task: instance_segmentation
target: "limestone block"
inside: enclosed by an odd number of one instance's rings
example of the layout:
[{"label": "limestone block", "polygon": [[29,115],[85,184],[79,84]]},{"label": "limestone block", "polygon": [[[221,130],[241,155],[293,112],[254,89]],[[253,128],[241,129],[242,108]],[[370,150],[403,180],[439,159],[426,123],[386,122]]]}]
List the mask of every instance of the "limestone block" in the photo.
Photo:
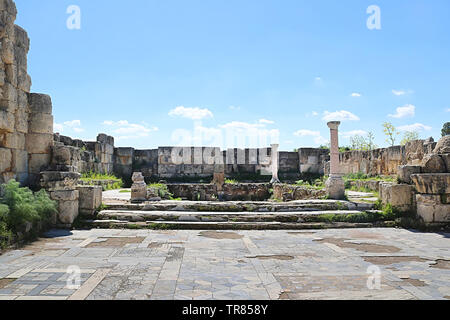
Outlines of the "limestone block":
[{"label": "limestone block", "polygon": [[138,182],[133,184],[131,188],[131,201],[134,202],[141,202],[146,200],[147,198],[147,186],[145,182]]},{"label": "limestone block", "polygon": [[17,103],[18,96],[17,89],[11,84],[7,82],[6,82],[2,88],[3,92],[3,99],[9,101]]},{"label": "limestone block", "polygon": [[10,149],[2,148],[0,148],[0,173],[11,170],[12,164],[12,154]]},{"label": "limestone block", "polygon": [[13,0],[0,0],[0,11],[4,11],[14,19],[16,19],[15,18],[17,14],[17,10],[15,4]]},{"label": "limestone block", "polygon": [[447,135],[439,140],[433,152],[433,153],[438,154],[443,154],[450,153],[450,135]]},{"label": "limestone block", "polygon": [[440,155],[441,157],[444,161],[446,168],[446,173],[450,173],[450,153],[446,154],[442,154]]},{"label": "limestone block", "polygon": [[28,94],[24,91],[20,89],[18,89],[17,92],[18,97],[17,100],[17,104],[19,109],[28,109]]},{"label": "limestone block", "polygon": [[17,66],[14,64],[6,64],[5,67],[6,81],[12,85],[12,86],[17,87],[17,77],[18,73],[17,70]]},{"label": "limestone block", "polygon": [[344,181],[342,177],[336,176],[330,176],[328,180],[326,182],[326,191],[329,198],[332,199],[340,200],[345,198],[345,185]]},{"label": "limestone block", "polygon": [[14,114],[1,110],[0,111],[0,132],[13,132],[14,130],[14,125],[15,123],[14,118]]},{"label": "limestone block", "polygon": [[112,146],[114,146],[114,138],[105,134],[99,134],[97,137],[97,142],[98,142],[102,144],[108,144]]},{"label": "limestone block", "polygon": [[425,223],[446,223],[450,222],[450,204],[443,204],[439,195],[418,194],[416,195],[417,209],[417,214],[423,219]]},{"label": "limestone block", "polygon": [[78,186],[77,189],[79,193],[79,208],[80,212],[84,215],[93,215],[97,209],[101,206],[102,202],[102,186]]},{"label": "limestone block", "polygon": [[58,218],[59,222],[65,225],[72,225],[79,213],[79,207],[78,198],[77,200],[69,201],[59,201],[59,211]]},{"label": "limestone block", "polygon": [[0,147],[15,149],[25,150],[25,134],[21,133],[10,133],[6,132],[8,133],[0,134]]},{"label": "limestone block", "polygon": [[31,173],[38,174],[49,166],[51,157],[50,154],[30,154],[28,163],[29,167],[29,172]]},{"label": "limestone block", "polygon": [[32,113],[41,113],[52,114],[52,102],[50,96],[43,94],[31,93],[29,96],[29,103],[30,109]]},{"label": "limestone block", "polygon": [[79,191],[77,190],[60,190],[56,191],[50,192],[50,197],[52,200],[59,201],[74,201],[79,199]]},{"label": "limestone block", "polygon": [[53,116],[48,114],[40,113],[32,113],[29,117],[29,131],[30,133],[34,133],[53,134]]},{"label": "limestone block", "polygon": [[18,68],[17,83],[17,88],[29,94],[32,83],[31,78],[28,74],[26,70],[22,68]]},{"label": "limestone block", "polygon": [[18,66],[25,69],[27,68],[27,55],[28,53],[27,48],[25,48],[14,45],[14,56],[15,62],[17,65]]},{"label": "limestone block", "polygon": [[132,179],[133,183],[140,183],[145,182],[145,179],[142,173],[143,172],[134,172],[132,176]]},{"label": "limestone block", "polygon": [[450,194],[450,173],[437,173],[435,174],[415,174],[411,176],[412,181],[418,193],[427,194]]},{"label": "limestone block", "polygon": [[445,163],[441,156],[436,154],[430,154],[432,155],[427,155],[423,160],[423,172],[426,173],[444,173],[446,172],[446,168]]},{"label": "limestone block", "polygon": [[23,172],[28,173],[28,155],[26,151],[24,150],[11,150],[12,156],[12,165],[14,169],[15,172]]},{"label": "limestone block", "polygon": [[381,183],[379,188],[380,190],[380,197],[384,205],[390,204],[396,209],[402,212],[406,212],[411,210],[414,203],[413,200],[414,191],[413,186],[404,184]]},{"label": "limestone block", "polygon": [[[0,59],[0,87],[4,85],[5,84],[6,76],[4,65],[2,61]],[[0,95],[2,94],[1,92]]]},{"label": "limestone block", "polygon": [[14,31],[15,35],[14,37],[15,41],[15,45],[19,47],[24,48],[27,53],[30,45],[30,40],[25,30],[19,26],[15,25],[14,27],[15,29]]},{"label": "limestone block", "polygon": [[29,115],[28,114],[24,108],[20,108],[16,110],[15,117],[15,130],[18,132],[24,133],[28,133],[28,119]]},{"label": "limestone block", "polygon": [[3,38],[2,40],[1,53],[0,51],[2,60],[5,64],[13,64],[14,62],[14,46],[13,42],[9,39],[7,38]]},{"label": "limestone block", "polygon": [[70,147],[66,146],[54,146],[52,149],[52,164],[67,165],[71,165],[71,161],[72,157]]},{"label": "limestone block", "polygon": [[26,136],[26,148],[29,153],[36,154],[34,153],[46,154],[50,153],[51,149],[51,147],[53,144],[53,134],[47,134],[31,133]]},{"label": "limestone block", "polygon": [[77,184],[81,176],[79,173],[75,172],[48,171],[43,171],[45,172],[41,172],[41,177],[40,181],[41,187],[49,191],[68,190],[75,190]]}]

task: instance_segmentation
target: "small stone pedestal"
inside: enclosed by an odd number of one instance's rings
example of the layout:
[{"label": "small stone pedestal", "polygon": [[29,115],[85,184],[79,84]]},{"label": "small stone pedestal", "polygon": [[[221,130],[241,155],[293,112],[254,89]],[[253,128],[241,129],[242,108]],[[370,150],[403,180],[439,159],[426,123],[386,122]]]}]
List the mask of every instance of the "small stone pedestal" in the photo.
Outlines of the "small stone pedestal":
[{"label": "small stone pedestal", "polygon": [[330,176],[325,185],[326,185],[326,189],[328,198],[331,199],[340,200],[345,199],[345,185],[344,181],[341,176]]},{"label": "small stone pedestal", "polygon": [[330,129],[330,133],[331,137],[330,142],[330,159],[331,157],[330,166],[330,176],[326,183],[326,189],[328,198],[338,200],[345,199],[345,184],[340,173],[339,156],[338,128],[341,123],[337,121],[334,121],[327,124]]},{"label": "small stone pedestal", "polygon": [[132,178],[133,183],[131,189],[131,202],[134,203],[138,203],[143,202],[147,200],[147,185],[146,185],[144,177],[141,172],[134,172]]}]

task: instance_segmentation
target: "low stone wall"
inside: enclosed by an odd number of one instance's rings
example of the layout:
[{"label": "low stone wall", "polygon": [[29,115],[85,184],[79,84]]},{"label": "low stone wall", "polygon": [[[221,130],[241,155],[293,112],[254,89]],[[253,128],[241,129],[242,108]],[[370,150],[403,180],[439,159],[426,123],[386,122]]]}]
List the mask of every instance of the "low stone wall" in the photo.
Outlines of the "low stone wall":
[{"label": "low stone wall", "polygon": [[379,188],[381,183],[385,181],[377,180],[355,180],[353,181],[351,180],[347,182],[349,183],[351,187],[354,187],[358,189],[365,189],[370,190],[375,192],[379,192]]},{"label": "low stone wall", "polygon": [[167,184],[168,188],[175,198],[180,198],[195,201],[212,201],[216,200],[235,201],[265,201],[271,197],[270,188],[271,190],[271,185],[267,183],[244,183],[240,184],[227,184],[223,185],[222,190],[219,194],[216,185],[212,184]]},{"label": "low stone wall", "polygon": [[324,189],[321,190],[299,186],[284,184],[274,184],[273,187],[273,194],[274,198],[285,201],[301,200],[318,199],[326,197],[326,190]]}]

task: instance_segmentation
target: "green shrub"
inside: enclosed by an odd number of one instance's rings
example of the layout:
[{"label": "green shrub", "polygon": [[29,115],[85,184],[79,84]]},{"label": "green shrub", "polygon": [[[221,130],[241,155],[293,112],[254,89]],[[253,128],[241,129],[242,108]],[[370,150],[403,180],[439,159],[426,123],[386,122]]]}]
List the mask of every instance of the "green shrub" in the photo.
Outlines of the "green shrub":
[{"label": "green shrub", "polygon": [[12,234],[8,227],[7,221],[9,213],[9,209],[7,205],[1,204],[0,205],[0,249],[2,249],[6,247],[10,242]]},{"label": "green shrub", "polygon": [[237,180],[231,179],[226,179],[225,182],[225,184],[238,184],[239,182]]},{"label": "green shrub", "polygon": [[148,185],[148,188],[152,189],[157,193],[160,198],[164,199],[177,200],[173,198],[173,194],[169,192],[168,186],[165,184],[159,183],[156,183]]},{"label": "green shrub", "polygon": [[97,185],[93,182],[96,181],[108,181],[107,185],[102,183],[103,191],[121,189],[123,186],[123,180],[113,175],[107,174],[103,174],[90,171],[91,172],[83,173],[81,179],[81,180],[85,182],[89,185]]},{"label": "green shrub", "polygon": [[[1,201],[2,204],[7,206],[9,211],[6,215],[6,224],[11,231],[16,232],[27,222],[35,223],[34,222],[47,220],[52,214],[57,212],[57,206],[56,202],[50,199],[45,190],[42,190],[34,194],[29,188],[21,188],[19,183],[14,180],[12,180],[4,185],[4,195]],[[6,210],[5,206],[2,206],[2,215],[4,218]]]}]

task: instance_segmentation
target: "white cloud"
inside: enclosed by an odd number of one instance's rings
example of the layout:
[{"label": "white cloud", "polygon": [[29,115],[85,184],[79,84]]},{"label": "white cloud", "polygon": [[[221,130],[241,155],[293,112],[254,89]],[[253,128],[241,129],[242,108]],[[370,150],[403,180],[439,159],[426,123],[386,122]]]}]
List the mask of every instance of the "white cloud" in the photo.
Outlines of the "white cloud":
[{"label": "white cloud", "polygon": [[363,96],[359,93],[353,93],[352,92],[351,97],[360,97]]},{"label": "white cloud", "polygon": [[64,130],[64,126],[62,124],[54,123],[54,131],[57,132],[63,132]]},{"label": "white cloud", "polygon": [[317,116],[320,114],[318,112],[314,111],[312,112],[312,116]]},{"label": "white cloud", "polygon": [[322,144],[328,143],[328,140],[322,137],[319,131],[315,131],[304,129],[302,129],[295,132],[294,133],[295,136],[302,137],[313,137],[315,143],[319,145]]},{"label": "white cloud", "polygon": [[260,118],[259,123],[264,124],[273,124],[276,122],[269,120],[265,119],[261,119]]},{"label": "white cloud", "polygon": [[68,129],[69,130],[71,130],[77,133],[83,132],[85,131],[81,126],[81,121],[79,120],[72,120],[70,121],[66,121],[61,124],[58,123],[54,123],[54,130],[57,132],[63,132]]},{"label": "white cloud", "polygon": [[213,113],[208,109],[204,108],[205,109],[198,108],[200,107],[191,108],[187,108],[183,106],[179,106],[174,109],[173,109],[169,112],[169,116],[178,116],[194,120],[200,120],[204,118],[213,117]]},{"label": "white cloud", "polygon": [[446,112],[450,112],[450,108],[448,108],[447,107]]},{"label": "white cloud", "polygon": [[404,132],[415,132],[428,131],[432,130],[432,127],[422,124],[418,123],[414,123],[416,124],[402,126],[398,127],[398,130]]},{"label": "white cloud", "polygon": [[397,96],[402,96],[407,94],[411,94],[415,92],[411,90],[406,91],[404,90],[392,90],[392,93]]},{"label": "white cloud", "polygon": [[341,111],[331,112],[325,111],[322,119],[325,121],[359,121],[360,119],[359,117],[348,111],[342,110]]},{"label": "white cloud", "polygon": [[406,94],[406,92],[402,90],[392,90],[392,93],[397,96],[401,96]]},{"label": "white cloud", "polygon": [[232,110],[236,110],[237,111],[241,109],[241,107],[239,106],[232,106],[234,105],[228,107],[230,108],[228,109]]},{"label": "white cloud", "polygon": [[254,129],[261,128],[265,126],[264,124],[260,123],[253,124],[251,123],[237,121],[233,121],[220,126],[218,127],[225,129],[245,130],[249,130]]},{"label": "white cloud", "polygon": [[388,116],[393,118],[397,118],[414,117],[416,107],[413,105],[409,105],[411,104],[400,107],[399,106],[396,110],[396,114],[389,114]]},{"label": "white cloud", "polygon": [[151,133],[160,130],[156,127],[148,127],[147,125],[130,123],[126,120],[121,120],[116,122],[107,120],[109,121],[103,121],[103,125],[107,126],[112,127],[111,132],[114,135],[120,140],[127,139],[146,137]]},{"label": "white cloud", "polygon": [[350,138],[356,135],[362,136],[366,136],[368,133],[367,131],[361,130],[352,130],[354,131],[342,132],[338,133],[344,138]]}]

